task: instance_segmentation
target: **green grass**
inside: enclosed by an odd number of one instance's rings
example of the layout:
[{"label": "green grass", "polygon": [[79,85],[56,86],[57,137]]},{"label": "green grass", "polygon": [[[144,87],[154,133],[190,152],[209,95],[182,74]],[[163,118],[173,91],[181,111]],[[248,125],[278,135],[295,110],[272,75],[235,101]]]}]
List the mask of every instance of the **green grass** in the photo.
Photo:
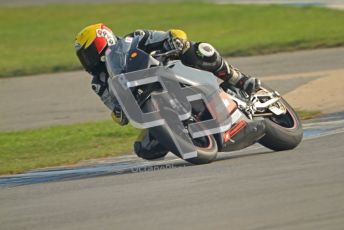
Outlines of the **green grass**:
[{"label": "green grass", "polygon": [[[0,132],[0,174],[11,174],[23,172],[30,169],[53,166],[73,164],[81,160],[121,155],[132,151],[132,144],[140,132],[131,126],[121,127],[110,121],[82,124],[54,126],[55,127],[37,129],[14,132]],[[308,111],[298,110],[298,113],[302,119],[308,119],[321,114],[317,111]]]},{"label": "green grass", "polygon": [[344,12],[334,10],[311,7],[298,8],[289,6],[236,5],[221,5],[201,3],[192,3],[144,4],[126,4],[92,5],[55,5],[12,7],[0,7],[0,55],[0,77],[62,71],[79,69],[80,65],[74,53],[73,43],[75,35],[86,25],[99,22],[103,22],[109,25],[115,33],[121,36],[138,28],[165,30],[172,28],[181,28],[188,32],[190,40],[205,41],[212,43],[225,55],[246,55],[267,53],[290,50],[338,46],[344,44]]},{"label": "green grass", "polygon": [[131,152],[133,143],[139,132],[130,126],[124,128],[117,125],[112,121],[104,121],[84,124],[70,125],[64,125],[47,128],[29,130],[14,132],[0,132],[0,174],[13,174],[36,168],[61,165],[72,164],[82,160],[112,156]]}]

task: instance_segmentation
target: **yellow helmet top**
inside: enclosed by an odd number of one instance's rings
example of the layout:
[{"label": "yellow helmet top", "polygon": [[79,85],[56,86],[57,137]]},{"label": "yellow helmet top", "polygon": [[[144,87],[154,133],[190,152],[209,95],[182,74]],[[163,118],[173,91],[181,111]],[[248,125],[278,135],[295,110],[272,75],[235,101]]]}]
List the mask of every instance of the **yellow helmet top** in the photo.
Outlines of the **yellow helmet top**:
[{"label": "yellow helmet top", "polygon": [[96,31],[102,28],[102,23],[97,23],[99,24],[90,25],[86,27],[77,34],[75,41],[80,47],[88,48],[96,38],[97,36]]},{"label": "yellow helmet top", "polygon": [[169,30],[171,34],[174,38],[178,38],[183,40],[186,41],[187,41],[187,37],[186,33],[182,30],[178,29],[171,29]]}]

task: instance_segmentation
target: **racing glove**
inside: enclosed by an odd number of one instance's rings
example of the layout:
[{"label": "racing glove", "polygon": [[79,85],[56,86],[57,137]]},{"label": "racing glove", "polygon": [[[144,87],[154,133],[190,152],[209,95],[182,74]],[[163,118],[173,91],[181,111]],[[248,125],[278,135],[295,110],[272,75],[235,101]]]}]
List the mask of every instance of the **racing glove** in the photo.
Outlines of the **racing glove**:
[{"label": "racing glove", "polygon": [[126,125],[130,122],[129,121],[127,117],[119,105],[116,105],[112,113],[111,114],[112,119],[118,124],[122,126]]},{"label": "racing glove", "polygon": [[169,35],[169,38],[165,41],[164,45],[164,49],[167,51],[172,50],[179,50],[181,54],[182,53],[186,50],[188,46],[187,37],[186,33],[184,31],[176,29],[172,29],[168,31]]}]

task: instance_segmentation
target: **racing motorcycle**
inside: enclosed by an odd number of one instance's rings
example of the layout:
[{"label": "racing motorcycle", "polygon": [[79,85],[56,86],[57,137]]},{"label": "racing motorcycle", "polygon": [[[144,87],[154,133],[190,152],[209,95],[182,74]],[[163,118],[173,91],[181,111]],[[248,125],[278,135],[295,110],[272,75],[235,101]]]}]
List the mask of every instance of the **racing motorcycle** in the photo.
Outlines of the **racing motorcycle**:
[{"label": "racing motorcycle", "polygon": [[120,41],[106,51],[105,60],[110,77],[108,81],[111,94],[116,97],[126,115],[133,126],[144,130],[134,144],[134,152],[140,157],[147,160],[162,158],[169,152],[193,164],[203,164],[212,162],[219,152],[226,152],[243,149],[258,142],[260,144],[275,151],[281,151],[295,148],[301,142],[303,135],[302,125],[298,116],[291,106],[284,100],[278,92],[263,85],[254,95],[249,95],[244,91],[223,82],[219,85],[218,78],[209,72],[185,66],[178,60],[173,60],[176,54],[175,50],[162,53],[148,54],[138,48],[139,38],[128,38]]}]

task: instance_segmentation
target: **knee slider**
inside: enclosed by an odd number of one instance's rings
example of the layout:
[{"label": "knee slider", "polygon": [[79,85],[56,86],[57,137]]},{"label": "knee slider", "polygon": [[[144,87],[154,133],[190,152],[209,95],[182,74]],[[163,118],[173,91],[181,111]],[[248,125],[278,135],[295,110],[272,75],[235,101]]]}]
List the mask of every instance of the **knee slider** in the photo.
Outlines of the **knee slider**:
[{"label": "knee slider", "polygon": [[189,66],[207,71],[214,73],[217,69],[219,69],[222,63],[222,59],[221,57],[213,46],[207,43],[191,43],[191,44],[190,48],[181,56],[182,63],[188,66]]},{"label": "knee slider", "polygon": [[214,47],[208,43],[199,43],[197,47],[196,53],[197,55],[198,56],[205,60],[206,59],[210,59],[217,55],[217,53]]}]

